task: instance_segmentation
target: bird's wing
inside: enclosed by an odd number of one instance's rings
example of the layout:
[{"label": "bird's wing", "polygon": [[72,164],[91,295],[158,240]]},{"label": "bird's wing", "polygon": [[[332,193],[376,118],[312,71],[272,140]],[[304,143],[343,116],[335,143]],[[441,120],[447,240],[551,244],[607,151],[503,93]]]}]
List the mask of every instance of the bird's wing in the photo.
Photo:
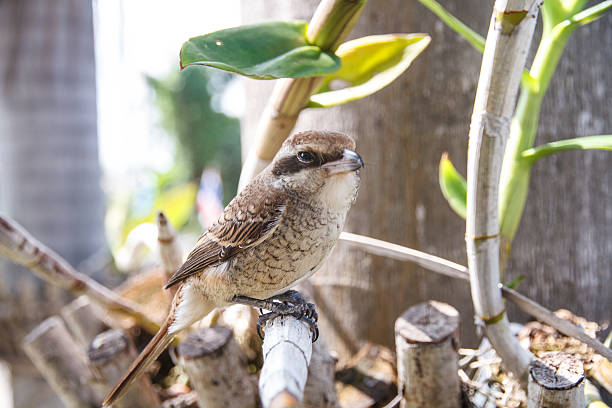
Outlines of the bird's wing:
[{"label": "bird's wing", "polygon": [[282,218],[285,210],[285,196],[279,190],[261,189],[256,186],[247,186],[226,208],[218,220],[201,236],[185,262],[168,281],[164,288],[168,288],[201,271],[206,267],[220,264],[230,259],[242,250],[251,246],[258,244],[268,238],[275,230]]}]

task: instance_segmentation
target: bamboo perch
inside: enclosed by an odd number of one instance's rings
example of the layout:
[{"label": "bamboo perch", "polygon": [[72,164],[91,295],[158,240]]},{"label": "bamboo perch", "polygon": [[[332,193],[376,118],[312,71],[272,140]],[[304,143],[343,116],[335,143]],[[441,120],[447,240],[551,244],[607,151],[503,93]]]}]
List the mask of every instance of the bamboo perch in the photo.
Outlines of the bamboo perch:
[{"label": "bamboo perch", "polygon": [[[347,244],[360,247],[370,253],[381,256],[386,256],[397,260],[414,262],[425,268],[443,275],[463,280],[469,280],[468,269],[464,266],[436,256],[399,245],[376,239],[351,233],[343,232],[340,239]],[[549,325],[565,335],[578,339],[593,349],[608,360],[612,361],[612,350],[597,340],[587,335],[582,329],[568,321],[559,317],[541,305],[512,289],[502,286],[501,290],[504,297],[514,303],[519,309],[540,321]]]},{"label": "bamboo perch", "polygon": [[86,295],[91,299],[101,305],[106,309],[132,318],[149,332],[154,333],[158,330],[159,325],[148,317],[137,305],[123,298],[111,290],[100,284],[86,275],[76,271],[67,261],[31,236],[28,232],[15,221],[0,214],[0,254],[12,261],[22,265],[29,269],[39,277],[47,282],[57,285],[78,295]]},{"label": "bamboo perch", "polygon": [[259,377],[259,394],[264,408],[296,407],[302,399],[312,352],[312,334],[305,323],[291,316],[281,316],[269,321],[264,328],[265,335],[263,345],[264,364]]},{"label": "bamboo perch", "polygon": [[308,369],[308,378],[304,390],[303,405],[307,408],[340,408],[334,383],[335,377],[335,370],[336,360],[330,355],[324,342],[322,339],[318,339],[312,346],[313,349],[310,363]]},{"label": "bamboo perch", "polygon": [[82,408],[86,407],[97,408],[101,406],[103,394],[98,394],[90,385],[95,375],[88,365],[84,351],[71,336],[62,320],[56,316],[52,316],[44,321],[25,337],[23,346],[26,353],[58,396],[68,408]]},{"label": "bamboo perch", "polygon": [[530,365],[529,372],[528,399],[527,408],[585,408],[584,381],[584,369],[583,364],[579,359],[572,355],[560,352],[547,353],[538,360],[533,360]]},{"label": "bamboo perch", "polygon": [[[300,112],[307,104],[311,95],[317,90],[323,81],[323,77],[307,77],[283,79],[278,80],[259,122],[253,148],[251,148],[243,166],[239,184],[239,190],[264,168],[268,165],[284,141],[290,134],[298,118]],[[355,24],[367,1],[363,0],[322,0],[310,21],[306,35],[307,42],[318,46],[325,51],[335,51],[346,38]]]},{"label": "bamboo perch", "polygon": [[105,322],[103,316],[103,312],[96,307],[96,305],[92,304],[86,296],[81,296],[62,308],[61,315],[68,325],[75,337],[83,347],[88,347],[97,335],[109,329],[110,325]]},{"label": "bamboo perch", "polygon": [[442,408],[461,408],[461,392],[458,374],[458,355],[456,350],[458,346],[459,314],[452,306],[441,302],[429,301],[411,307],[396,320],[395,329],[398,369],[398,388],[401,398],[400,408],[415,408],[427,406]]},{"label": "bamboo perch", "polygon": [[[158,239],[161,261],[166,281],[176,272],[183,262],[182,250],[178,241],[177,235],[174,229],[163,212],[161,211],[157,213],[156,220],[158,231]],[[177,284],[167,290],[167,292],[171,301],[178,289]]]},{"label": "bamboo perch", "polygon": [[486,41],[469,133],[467,181],[468,185],[467,192],[466,246],[473,302],[476,315],[484,322],[487,336],[508,370],[526,382],[528,365],[532,357],[530,353],[521,347],[511,332],[499,286],[500,278],[498,198],[498,188],[502,159],[522,73],[533,35],[541,0],[496,0]]},{"label": "bamboo perch", "polygon": [[203,328],[196,332],[189,335],[178,347],[179,354],[183,359],[185,369],[189,377],[191,385],[196,392],[199,406],[210,408],[254,408],[257,404],[257,399],[255,385],[248,374],[246,358],[235,341],[231,329],[223,326],[215,326],[208,328]]},{"label": "bamboo perch", "polygon": [[[102,378],[97,384],[101,395],[106,395],[121,378],[137,355],[136,350],[126,335],[121,330],[108,330],[96,336],[91,343],[87,351],[87,356],[91,365],[97,369]],[[148,376],[144,375],[139,378],[136,384],[128,390],[124,396],[113,405],[116,408],[147,408],[159,406],[160,402]]]}]

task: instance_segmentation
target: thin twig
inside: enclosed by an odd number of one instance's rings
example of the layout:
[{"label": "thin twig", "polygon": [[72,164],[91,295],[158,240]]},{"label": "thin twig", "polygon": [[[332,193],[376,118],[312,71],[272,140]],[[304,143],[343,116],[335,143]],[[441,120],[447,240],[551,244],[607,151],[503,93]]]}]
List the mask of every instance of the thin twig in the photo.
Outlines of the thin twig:
[{"label": "thin twig", "polygon": [[[425,268],[437,273],[465,281],[469,281],[469,275],[466,267],[448,260],[423,252],[395,244],[365,236],[343,232],[339,238],[347,244],[359,247],[370,253],[398,260],[414,262]],[[612,350],[597,340],[585,334],[581,329],[570,322],[557,316],[541,305],[510,288],[502,286],[501,290],[504,297],[512,302],[524,312],[556,329],[563,334],[581,341],[612,362]]]},{"label": "thin twig", "polygon": [[486,42],[470,128],[468,150],[468,182],[466,233],[466,247],[473,303],[476,315],[485,323],[487,337],[508,369],[526,383],[528,366],[532,355],[521,346],[510,330],[499,286],[500,276],[499,247],[498,189],[501,165],[522,72],[533,34],[541,0],[496,0]]},{"label": "thin twig", "polygon": [[142,311],[138,305],[125,299],[96,281],[77,271],[64,259],[31,236],[24,228],[15,221],[0,214],[0,254],[12,261],[22,265],[29,269],[40,278],[48,282],[59,286],[77,295],[87,295],[91,299],[110,311],[116,312],[134,319],[139,324],[154,334],[160,327]]}]

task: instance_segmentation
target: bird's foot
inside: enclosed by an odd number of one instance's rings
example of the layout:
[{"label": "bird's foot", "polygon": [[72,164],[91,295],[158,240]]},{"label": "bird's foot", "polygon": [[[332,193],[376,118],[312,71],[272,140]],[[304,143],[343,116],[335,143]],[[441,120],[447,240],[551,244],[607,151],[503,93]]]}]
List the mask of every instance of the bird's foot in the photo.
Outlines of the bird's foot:
[{"label": "bird's foot", "polygon": [[262,313],[259,318],[257,324],[257,331],[259,336],[263,339],[261,328],[269,321],[279,316],[286,315],[291,315],[296,318],[305,322],[309,327],[312,333],[313,342],[318,339],[319,333],[317,324],[318,316],[314,304],[308,302],[295,290],[288,291],[263,300],[255,299],[243,296],[237,296],[232,299],[233,302],[269,310],[270,313]]}]

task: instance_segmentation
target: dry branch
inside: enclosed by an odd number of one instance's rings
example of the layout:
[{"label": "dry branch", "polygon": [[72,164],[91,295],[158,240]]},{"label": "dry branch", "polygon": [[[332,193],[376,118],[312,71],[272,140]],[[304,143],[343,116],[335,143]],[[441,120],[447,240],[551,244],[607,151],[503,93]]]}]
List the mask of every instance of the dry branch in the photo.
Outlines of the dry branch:
[{"label": "dry branch", "polygon": [[96,305],[92,304],[86,296],[81,296],[69,304],[63,307],[61,311],[61,315],[68,325],[71,331],[79,342],[84,347],[88,347],[89,345],[97,335],[109,329],[110,325],[104,320],[103,313]]},{"label": "dry branch", "polygon": [[[102,395],[106,395],[121,378],[137,355],[136,350],[126,335],[121,330],[108,330],[95,337],[87,350],[87,354],[90,364],[97,369],[101,377],[97,385]],[[136,384],[119,400],[113,406],[117,408],[148,408],[158,406],[160,402],[148,376],[145,375],[138,379]]]},{"label": "dry branch", "polygon": [[467,181],[468,185],[466,231],[466,246],[473,302],[476,315],[484,322],[488,338],[508,369],[520,378],[526,380],[528,365],[532,357],[530,353],[523,349],[511,332],[499,286],[500,279],[498,197],[498,188],[501,165],[522,72],[531,42],[541,0],[496,0],[487,37],[469,133]]},{"label": "dry branch", "polygon": [[[156,221],[158,232],[158,240],[161,260],[166,282],[176,272],[183,262],[182,251],[176,233],[174,229],[163,212],[157,212]],[[171,300],[179,287],[176,285],[166,291],[167,292]]]},{"label": "dry branch", "polygon": [[29,269],[39,277],[47,282],[57,285],[78,295],[84,294],[110,311],[116,312],[132,318],[139,324],[152,333],[157,331],[159,325],[152,320],[135,304],[124,299],[116,293],[76,270],[60,256],[37,240],[15,221],[0,214],[0,254],[12,261],[22,265]]},{"label": "dry branch", "polygon": [[[269,164],[283,142],[289,135],[293,128],[301,111],[307,104],[311,95],[318,89],[324,77],[307,77],[294,79],[282,79],[278,80],[258,125],[253,148],[249,152],[244,164],[240,179],[239,189]],[[349,34],[366,4],[366,0],[322,0],[315,12],[309,24],[306,36],[308,43],[318,45],[323,51],[335,51]]]},{"label": "dry branch", "polygon": [[585,407],[584,382],[584,370],[583,363],[574,356],[559,352],[545,354],[540,360],[533,360],[530,365],[529,372],[528,399],[527,404],[528,408],[581,408]]},{"label": "dry branch", "polygon": [[259,386],[260,398],[264,408],[276,408],[293,406],[302,399],[304,388],[307,380],[308,370],[312,352],[312,334],[306,324],[291,316],[282,316],[277,318],[270,320],[264,328],[265,335],[263,347],[264,364],[262,368],[259,380]]},{"label": "dry branch", "polygon": [[255,385],[250,378],[247,368],[246,358],[235,341],[231,330],[223,326],[215,326],[208,328],[204,328],[190,335],[179,344],[178,351],[184,362],[184,366],[193,388],[196,392],[198,402],[201,407],[216,408],[254,408],[257,404],[257,399]]},{"label": "dry branch", "polygon": [[87,359],[83,350],[71,336],[62,320],[58,316],[53,316],[44,321],[25,337],[23,346],[26,353],[65,405],[70,408],[81,408],[86,407],[97,408],[101,406],[103,394],[99,394],[90,385],[96,374],[88,367]]},{"label": "dry branch", "polygon": [[398,385],[399,393],[402,397],[400,408],[414,408],[426,406],[433,406],[441,408],[461,408],[461,394],[459,378],[457,374],[458,366],[458,357],[457,353],[459,324],[460,321],[458,311],[448,304],[432,301],[413,306],[398,318],[395,325],[398,368]]},{"label": "dry branch", "polygon": [[[360,247],[370,253],[403,261],[409,261],[414,262],[429,270],[451,277],[463,280],[469,280],[468,270],[465,266],[419,251],[399,245],[365,236],[343,232],[340,237],[346,244]],[[568,321],[559,317],[541,305],[512,289],[505,287],[501,287],[502,295],[516,305],[519,309],[540,321],[549,325],[565,335],[578,339],[612,362],[612,350],[597,340],[589,336],[580,328]]]}]

